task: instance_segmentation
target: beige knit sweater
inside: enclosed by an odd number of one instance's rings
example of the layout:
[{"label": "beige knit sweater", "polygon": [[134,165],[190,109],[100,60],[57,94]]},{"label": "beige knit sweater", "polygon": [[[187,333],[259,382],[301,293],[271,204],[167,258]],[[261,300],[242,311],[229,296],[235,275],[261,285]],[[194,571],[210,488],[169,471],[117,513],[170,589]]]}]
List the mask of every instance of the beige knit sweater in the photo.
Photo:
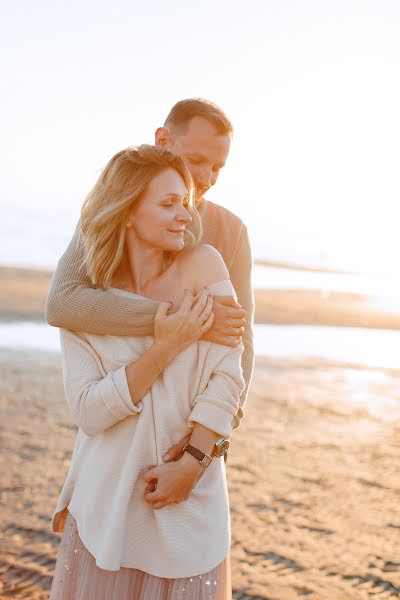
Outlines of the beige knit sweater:
[{"label": "beige knit sweater", "polygon": [[[245,383],[242,376],[240,363],[243,346],[231,348],[202,341],[194,343],[176,357],[155,382],[139,404],[132,404],[127,381],[125,367],[140,357],[153,342],[153,337],[126,337],[100,336],[61,330],[65,393],[73,416],[79,429],[69,470],[52,522],[53,531],[63,531],[67,508],[76,520],[82,542],[94,556],[98,567],[109,570],[118,570],[121,566],[139,569],[159,577],[176,578],[198,575],[215,567],[223,561],[229,549],[230,539],[229,507],[224,459],[214,458],[186,501],[156,510],[143,499],[145,483],[141,478],[142,471],[150,465],[162,465],[164,452],[183,437],[189,427],[198,422],[224,436],[231,435],[232,424]],[[234,294],[229,279],[210,286],[211,292],[217,294]],[[116,299],[122,297],[128,298],[133,295],[119,290],[110,290]]]},{"label": "beige knit sweater", "polygon": [[[74,237],[58,264],[47,300],[46,317],[50,325],[75,331],[83,331],[97,335],[134,336],[153,335],[154,316],[158,306],[157,302],[139,297],[117,297],[108,290],[94,289],[86,272],[79,267],[82,261],[82,248],[79,241],[79,223]],[[237,415],[233,424],[234,428],[238,427],[244,415],[243,409],[251,379],[254,363],[253,336],[252,330],[254,311],[254,304],[251,280],[252,257],[247,229],[241,220],[227,209],[210,201],[202,200],[198,207],[202,222],[203,230],[202,243],[213,245],[221,254],[227,267],[239,302],[245,310],[247,322],[243,338],[244,350],[242,357],[242,368],[246,386],[241,396]]]}]

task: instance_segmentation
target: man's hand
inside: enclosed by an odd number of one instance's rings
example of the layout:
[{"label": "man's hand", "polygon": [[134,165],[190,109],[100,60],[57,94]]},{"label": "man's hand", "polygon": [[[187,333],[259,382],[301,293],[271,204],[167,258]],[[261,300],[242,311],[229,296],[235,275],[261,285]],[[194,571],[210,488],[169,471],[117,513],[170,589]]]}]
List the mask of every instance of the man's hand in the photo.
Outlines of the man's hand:
[{"label": "man's hand", "polygon": [[159,509],[171,504],[179,503],[184,501],[189,497],[192,490],[203,473],[204,469],[197,460],[190,455],[186,453],[181,459],[172,463],[149,468],[143,475],[143,479],[147,484],[144,495],[145,501],[152,505],[153,509]]},{"label": "man's hand", "polygon": [[213,304],[214,320],[211,327],[200,339],[230,347],[234,347],[238,345],[244,332],[245,320],[245,312],[237,301],[231,296],[213,296]]},{"label": "man's hand", "polygon": [[163,457],[164,462],[169,462],[178,460],[183,457],[184,451],[184,447],[189,443],[192,432],[192,429],[188,429],[188,433],[176,444],[167,450]]}]

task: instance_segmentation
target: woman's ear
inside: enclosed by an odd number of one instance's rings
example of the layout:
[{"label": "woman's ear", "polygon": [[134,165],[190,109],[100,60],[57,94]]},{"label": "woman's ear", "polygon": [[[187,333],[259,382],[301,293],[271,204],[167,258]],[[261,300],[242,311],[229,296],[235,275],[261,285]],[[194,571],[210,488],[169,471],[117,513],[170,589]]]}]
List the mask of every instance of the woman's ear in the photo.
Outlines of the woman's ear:
[{"label": "woman's ear", "polygon": [[165,127],[160,127],[156,130],[155,135],[155,145],[159,147],[166,147],[169,145],[171,137],[169,130]]}]

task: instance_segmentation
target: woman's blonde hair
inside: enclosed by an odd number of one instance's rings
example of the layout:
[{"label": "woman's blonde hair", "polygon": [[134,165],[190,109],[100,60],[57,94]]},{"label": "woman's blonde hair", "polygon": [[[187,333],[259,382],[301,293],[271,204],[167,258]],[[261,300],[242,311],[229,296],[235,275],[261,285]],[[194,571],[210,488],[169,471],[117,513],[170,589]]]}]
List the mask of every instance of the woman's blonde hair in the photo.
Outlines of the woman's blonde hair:
[{"label": "woman's blonde hair", "polygon": [[194,188],[189,169],[182,158],[156,146],[142,145],[124,149],[113,156],[101,174],[97,182],[85,200],[81,212],[81,229],[84,251],[83,265],[86,269],[94,285],[101,287],[109,287],[113,276],[123,257],[128,216],[133,203],[137,202],[155,176],[168,169],[175,169],[183,179],[188,193],[184,204],[192,218],[191,231],[185,230],[185,246],[197,242],[201,234],[201,221],[194,204]]}]

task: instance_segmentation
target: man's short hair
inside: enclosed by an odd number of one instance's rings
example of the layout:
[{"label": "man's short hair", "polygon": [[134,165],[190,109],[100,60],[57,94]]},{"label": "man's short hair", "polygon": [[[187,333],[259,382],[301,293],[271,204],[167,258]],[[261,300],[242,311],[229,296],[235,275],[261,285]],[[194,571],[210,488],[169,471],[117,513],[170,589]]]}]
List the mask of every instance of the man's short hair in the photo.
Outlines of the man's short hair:
[{"label": "man's short hair", "polygon": [[196,117],[200,117],[205,118],[208,122],[214,126],[218,134],[232,136],[233,132],[233,126],[231,122],[222,110],[215,104],[208,100],[200,98],[193,98],[179,101],[172,108],[165,121],[164,126],[174,126],[184,130],[192,119]]}]

